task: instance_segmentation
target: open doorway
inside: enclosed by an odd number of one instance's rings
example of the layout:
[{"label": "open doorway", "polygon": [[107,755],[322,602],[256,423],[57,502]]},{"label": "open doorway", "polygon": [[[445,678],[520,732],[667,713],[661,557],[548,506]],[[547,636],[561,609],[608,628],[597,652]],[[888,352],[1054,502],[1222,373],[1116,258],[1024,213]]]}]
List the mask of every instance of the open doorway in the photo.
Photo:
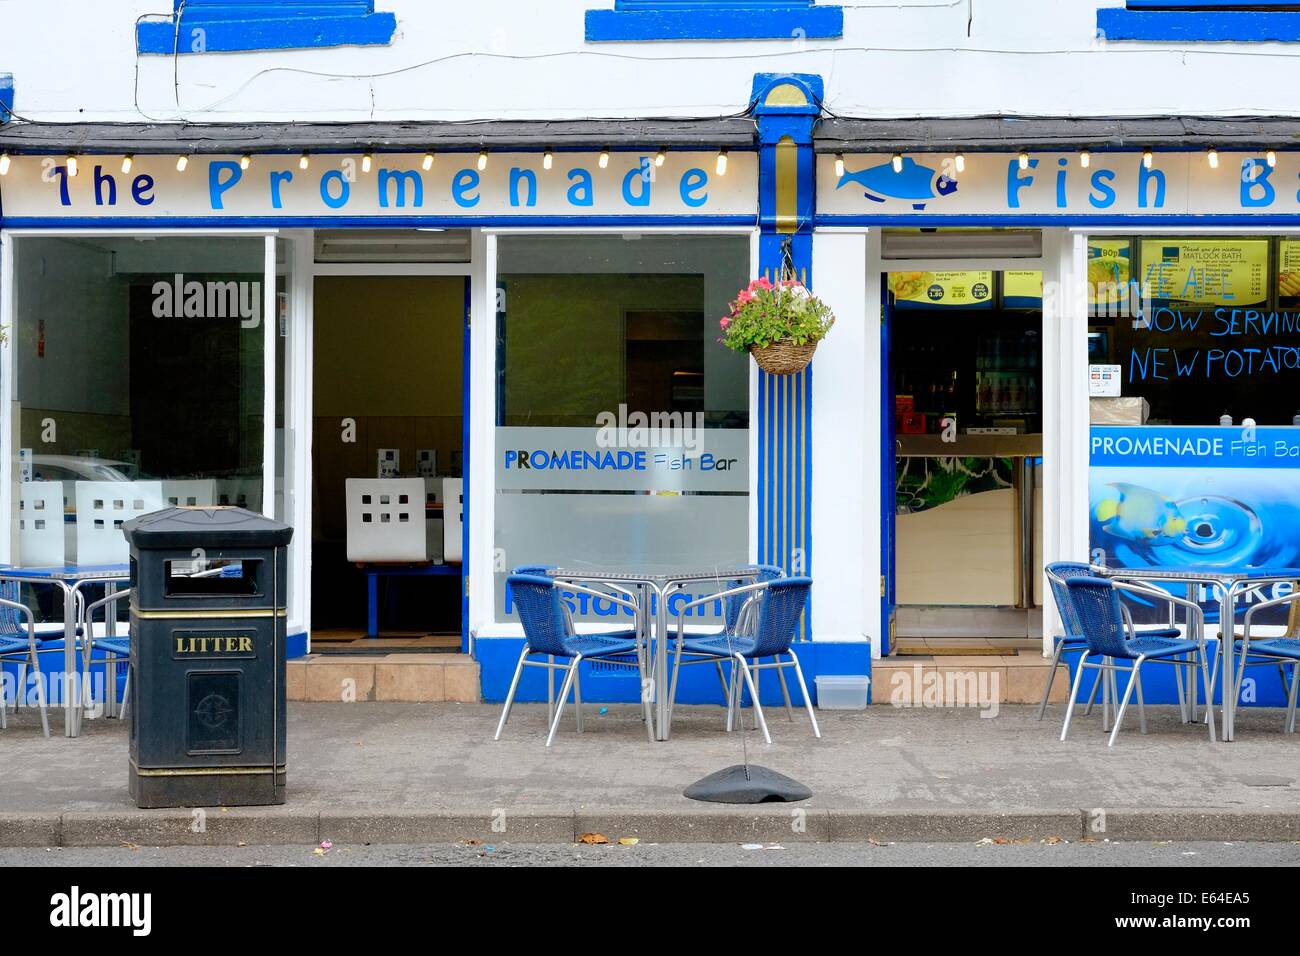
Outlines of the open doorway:
[{"label": "open doorway", "polygon": [[[1014,647],[1038,648],[1041,619],[1043,413],[1044,379],[1042,274],[1035,256],[1022,268],[980,268],[1006,264],[1006,253],[984,261],[970,256],[947,262],[933,254],[944,249],[942,230],[923,238],[930,257],[888,263],[882,286],[884,317],[884,483],[891,490],[885,532],[886,598],[892,616],[893,652],[930,654],[950,643],[964,653],[995,653]],[[950,232],[955,247],[979,247],[970,231]],[[1009,237],[989,233],[1001,246],[1015,248]]]},{"label": "open doorway", "polygon": [[461,651],[463,630],[462,515],[464,462],[466,309],[468,277],[457,275],[358,275],[317,275],[314,289],[312,625],[312,649],[323,654]]}]

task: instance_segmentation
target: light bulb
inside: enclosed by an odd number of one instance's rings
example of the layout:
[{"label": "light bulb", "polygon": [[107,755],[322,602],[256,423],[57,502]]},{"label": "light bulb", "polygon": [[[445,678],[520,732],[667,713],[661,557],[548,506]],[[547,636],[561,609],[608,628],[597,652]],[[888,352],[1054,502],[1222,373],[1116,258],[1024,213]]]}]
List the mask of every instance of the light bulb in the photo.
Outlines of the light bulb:
[{"label": "light bulb", "polygon": [[956,172],[959,173],[964,172],[965,166],[965,158],[963,153],[957,153],[954,158],[954,167]]},{"label": "light bulb", "polygon": [[121,168],[121,172],[124,174],[128,174],[131,170],[133,163],[133,154],[128,154],[123,157]]},{"label": "light bulb", "polygon": [[176,167],[177,171],[181,172],[185,171],[188,165],[189,159],[187,155],[183,154],[177,157]]},{"label": "light bulb", "polygon": [[424,156],[422,163],[422,169],[426,171],[430,170],[434,163],[434,156],[433,152],[427,152]]},{"label": "light bulb", "polygon": [[241,155],[240,164],[241,170],[247,170],[251,164],[251,157],[248,153]]},{"label": "light bulb", "polygon": [[481,149],[477,161],[477,168],[480,172],[486,169],[488,161],[488,153],[486,149]]},{"label": "light bulb", "polygon": [[9,155],[6,151],[5,153],[0,153],[0,176],[6,175],[9,169],[11,160]]},{"label": "light bulb", "polygon": [[1090,153],[1087,149],[1080,151],[1079,160],[1081,168],[1088,168],[1090,165]]},{"label": "light bulb", "polygon": [[895,173],[901,173],[903,166],[903,156],[899,153],[895,153],[892,158],[892,168]]},{"label": "light bulb", "polygon": [[666,159],[666,150],[660,149],[656,155],[655,160],[655,167],[662,167]]},{"label": "light bulb", "polygon": [[299,159],[298,165],[300,169],[305,170],[309,167],[309,152],[304,149]]},{"label": "light bulb", "polygon": [[1266,162],[1269,167],[1276,167],[1277,157],[1275,150],[1271,149],[1266,152]]},{"label": "light bulb", "polygon": [[367,174],[371,171],[373,160],[373,155],[371,151],[367,150],[363,155],[362,162],[362,171]]},{"label": "light bulb", "polygon": [[716,174],[720,176],[726,175],[728,158],[726,149],[719,150],[716,162]]},{"label": "light bulb", "polygon": [[607,168],[609,163],[610,157],[607,149],[601,151],[598,162],[599,168]]},{"label": "light bulb", "polygon": [[76,156],[69,154],[66,159],[66,166],[68,177],[76,177],[78,173],[78,162]]},{"label": "light bulb", "polygon": [[1148,148],[1143,151],[1142,160],[1143,167],[1147,169],[1151,168],[1153,161],[1153,154],[1151,149]]},{"label": "light bulb", "polygon": [[1210,167],[1214,169],[1217,169],[1219,165],[1219,159],[1217,151],[1214,147],[1210,147],[1207,153],[1207,160]]},{"label": "light bulb", "polygon": [[838,179],[844,177],[845,167],[844,159],[842,154],[837,154],[835,160],[835,174]]},{"label": "light bulb", "polygon": [[1018,163],[1019,169],[1024,170],[1029,168],[1029,157],[1027,152],[1021,151],[1018,155]]},{"label": "light bulb", "polygon": [[552,169],[553,165],[553,155],[551,150],[547,149],[544,153],[543,158],[543,167],[546,171]]}]

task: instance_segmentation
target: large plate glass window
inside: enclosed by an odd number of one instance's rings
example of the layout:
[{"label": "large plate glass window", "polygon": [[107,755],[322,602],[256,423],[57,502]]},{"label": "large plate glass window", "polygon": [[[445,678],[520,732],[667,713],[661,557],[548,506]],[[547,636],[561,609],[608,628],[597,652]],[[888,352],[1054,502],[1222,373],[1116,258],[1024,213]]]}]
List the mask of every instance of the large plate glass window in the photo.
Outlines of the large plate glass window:
[{"label": "large plate glass window", "polygon": [[[718,345],[718,321],[749,276],[750,253],[748,236],[615,235],[569,237],[529,236],[501,237],[498,247],[495,479],[496,619],[512,620],[503,581],[509,568],[535,564],[590,568],[734,566],[748,557],[748,496],[749,360]],[[596,620],[617,610],[578,602],[578,617]]]}]

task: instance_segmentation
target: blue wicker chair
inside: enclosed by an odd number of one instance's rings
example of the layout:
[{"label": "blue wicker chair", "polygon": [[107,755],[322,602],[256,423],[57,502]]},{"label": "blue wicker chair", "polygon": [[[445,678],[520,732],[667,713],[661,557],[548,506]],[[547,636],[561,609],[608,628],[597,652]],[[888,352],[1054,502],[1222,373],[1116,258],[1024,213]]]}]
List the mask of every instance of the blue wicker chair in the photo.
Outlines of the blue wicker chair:
[{"label": "blue wicker chair", "polygon": [[[1205,647],[1202,638],[1202,611],[1198,604],[1171,596],[1162,591],[1090,576],[1068,578],[1069,599],[1087,645],[1080,659],[1061,735],[1062,742],[1066,738],[1085,669],[1095,669],[1105,674],[1127,671],[1130,675],[1107,746],[1115,744],[1128,703],[1136,687],[1141,700],[1140,672],[1143,664],[1149,661],[1168,663],[1177,667],[1195,668],[1198,662],[1183,655],[1193,654],[1198,658],[1206,688],[1211,686]],[[1138,635],[1123,609],[1119,595],[1122,590],[1185,607],[1197,639]],[[1207,721],[1211,742],[1215,739],[1211,697],[1207,702]],[[1145,720],[1140,711],[1141,729],[1145,734]],[[1089,657],[1100,658],[1100,663],[1089,663]],[[1195,671],[1188,677],[1195,682]]]},{"label": "blue wicker chair", "polygon": [[[1236,652],[1240,654],[1235,690],[1235,699],[1239,700],[1245,671],[1248,666],[1277,665],[1286,688],[1286,665],[1290,665],[1291,672],[1288,699],[1284,721],[1284,733],[1296,733],[1298,691],[1300,693],[1300,639],[1294,635],[1293,623],[1300,604],[1300,590],[1287,595],[1251,606],[1245,616],[1242,637],[1236,643]],[[1283,635],[1252,640],[1251,629],[1254,616],[1257,612],[1280,605],[1291,605],[1287,633]]]},{"label": "blue wicker chair", "polygon": [[[20,602],[19,581],[0,581],[0,663],[18,663],[15,702],[15,708],[21,699],[26,682],[27,667],[31,667],[36,677],[37,698],[44,736],[49,737],[48,712],[44,678],[41,673],[38,656],[42,642],[35,635],[35,618],[31,610]],[[0,695],[0,729],[7,728],[7,702]]]},{"label": "blue wicker chair", "polygon": [[[809,577],[790,577],[742,586],[704,597],[683,605],[677,610],[677,630],[673,672],[669,693],[669,722],[675,698],[679,671],[684,655],[734,661],[748,687],[757,721],[767,743],[772,742],[760,703],[754,674],[760,669],[782,669],[793,666],[815,738],[821,735],[797,657],[791,649],[800,618],[807,603],[811,581]],[[753,624],[745,633],[734,634],[724,633],[697,636],[685,634],[685,615],[692,609],[719,598],[729,599],[742,595],[746,603],[754,597]],[[731,725],[731,714],[739,710],[740,682],[734,679],[731,684],[728,729]],[[773,658],[772,664],[760,664],[760,658]],[[779,659],[784,656],[790,657],[786,662]]]},{"label": "blue wicker chair", "polygon": [[[559,586],[554,579],[540,575],[513,574],[506,580],[514,605],[524,629],[525,643],[516,667],[494,739],[499,739],[508,719],[524,667],[531,666],[564,671],[564,678],[546,742],[548,748],[553,741],[571,688],[574,694],[578,731],[582,731],[581,691],[578,673],[582,660],[601,660],[615,665],[638,667],[637,661],[627,659],[638,652],[639,640],[635,629],[595,633],[576,633],[561,596]],[[639,607],[626,599],[565,581],[563,589],[611,601],[637,615]],[[643,693],[642,702],[646,718],[650,720],[648,701]],[[528,660],[533,655],[547,655],[547,661]],[[552,658],[566,658],[568,663],[555,663]]]}]

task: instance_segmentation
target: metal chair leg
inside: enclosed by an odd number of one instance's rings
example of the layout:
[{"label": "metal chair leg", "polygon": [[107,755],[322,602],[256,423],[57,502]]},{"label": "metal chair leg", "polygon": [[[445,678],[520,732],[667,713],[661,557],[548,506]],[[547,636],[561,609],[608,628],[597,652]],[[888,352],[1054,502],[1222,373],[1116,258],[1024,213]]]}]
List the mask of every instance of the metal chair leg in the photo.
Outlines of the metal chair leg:
[{"label": "metal chair leg", "polygon": [[812,704],[797,656],[792,650],[789,652],[793,663],[796,676],[806,709],[808,713],[814,737],[820,739],[821,735]]},{"label": "metal chair leg", "polygon": [[583,732],[583,715],[581,697],[580,681],[581,677],[579,670],[575,668],[574,685],[573,683],[576,714],[576,725],[578,734]]},{"label": "metal chair leg", "polygon": [[580,665],[582,658],[579,654],[571,662],[566,671],[558,699],[554,718],[551,724],[546,743],[547,747],[551,746],[561,719],[564,705],[568,698],[577,670]]},{"label": "metal chair leg", "polygon": [[1183,724],[1189,723],[1189,716],[1187,708],[1186,697],[1183,683],[1184,671],[1183,656],[1175,659],[1178,663],[1173,666],[1174,677],[1176,688],[1176,694],[1180,711],[1180,719]]},{"label": "metal chair leg", "polygon": [[[1085,648],[1077,665],[1077,669],[1069,701],[1067,703],[1066,712],[1060,739],[1061,743],[1066,740],[1072,717],[1075,709],[1085,669],[1085,663],[1089,654]],[[1100,683],[1102,675],[1099,671],[1097,680],[1094,685],[1094,693],[1096,683]]]},{"label": "metal chair leg", "polygon": [[[547,684],[548,724],[554,719],[555,704],[554,689],[554,667],[548,666],[546,671],[547,675]],[[547,656],[547,665],[553,665],[555,662],[555,658],[552,654]]]},{"label": "metal chair leg", "polygon": [[1140,656],[1134,662],[1132,672],[1116,714],[1115,723],[1108,742],[1108,747],[1113,747],[1117,738],[1125,712],[1137,682],[1138,672],[1144,659]]},{"label": "metal chair leg", "polygon": [[48,708],[43,679],[40,672],[37,652],[35,646],[30,646],[30,652],[32,659],[34,672],[36,676],[38,706],[40,711],[44,737],[49,738]]},{"label": "metal chair leg", "polygon": [[1292,734],[1296,733],[1298,691],[1300,691],[1300,661],[1292,665],[1291,683],[1288,707],[1289,711],[1289,718],[1285,727],[1286,732]]},{"label": "metal chair leg", "polygon": [[759,699],[753,675],[742,655],[737,654],[736,658],[746,683],[750,690],[755,718],[763,734],[766,743],[770,744],[771,740]]},{"label": "metal chair leg", "polygon": [[[20,661],[18,668],[17,683],[15,695],[15,702],[14,709],[16,714],[23,701],[23,689],[26,683],[27,665],[27,661]],[[36,671],[39,680],[39,667]]]},{"label": "metal chair leg", "polygon": [[1094,682],[1091,688],[1089,698],[1083,716],[1090,716],[1092,712],[1098,693],[1102,685],[1102,673],[1098,672],[1097,678]]},{"label": "metal chair leg", "polygon": [[1143,691],[1139,672],[1135,671],[1132,678],[1133,681],[1136,685],[1136,692],[1139,715],[1139,732],[1144,736],[1147,732],[1147,725],[1145,715]]},{"label": "metal chair leg", "polygon": [[1056,673],[1064,648],[1064,639],[1056,640],[1056,647],[1051,660],[1051,667],[1048,679],[1040,704],[1037,717],[1039,721],[1043,720]]},{"label": "metal chair leg", "polygon": [[525,662],[529,654],[529,646],[525,643],[518,661],[508,692],[494,737],[494,740],[499,740],[510,714]]},{"label": "metal chair leg", "polygon": [[727,732],[731,732],[736,727],[736,715],[739,708],[739,674],[734,657],[730,662],[731,671],[730,692],[728,697]]},{"label": "metal chair leg", "polygon": [[670,680],[668,704],[665,730],[670,734],[680,667],[681,665],[681,653],[677,653],[673,655],[673,666]]},{"label": "metal chair leg", "polygon": [[[1215,743],[1216,737],[1213,712],[1213,695],[1212,690],[1207,694],[1206,703],[1206,720],[1209,730],[1210,741]],[[1212,677],[1209,668],[1207,656],[1203,651],[1199,653],[1203,678],[1208,688],[1212,687],[1211,681]],[[1193,704],[1195,701],[1195,694],[1193,690]],[[1194,688],[1195,683],[1193,678],[1192,684]]]},{"label": "metal chair leg", "polygon": [[714,661],[716,670],[722,688],[724,693],[724,702],[729,704],[730,696],[730,689],[723,668],[721,658]]},{"label": "metal chair leg", "polygon": [[[788,719],[792,723],[794,720],[792,705],[787,683],[783,672],[785,667],[780,662],[777,656],[773,656],[773,661],[778,679],[782,692],[784,704]],[[793,651],[791,651],[791,656],[794,656]]]}]

